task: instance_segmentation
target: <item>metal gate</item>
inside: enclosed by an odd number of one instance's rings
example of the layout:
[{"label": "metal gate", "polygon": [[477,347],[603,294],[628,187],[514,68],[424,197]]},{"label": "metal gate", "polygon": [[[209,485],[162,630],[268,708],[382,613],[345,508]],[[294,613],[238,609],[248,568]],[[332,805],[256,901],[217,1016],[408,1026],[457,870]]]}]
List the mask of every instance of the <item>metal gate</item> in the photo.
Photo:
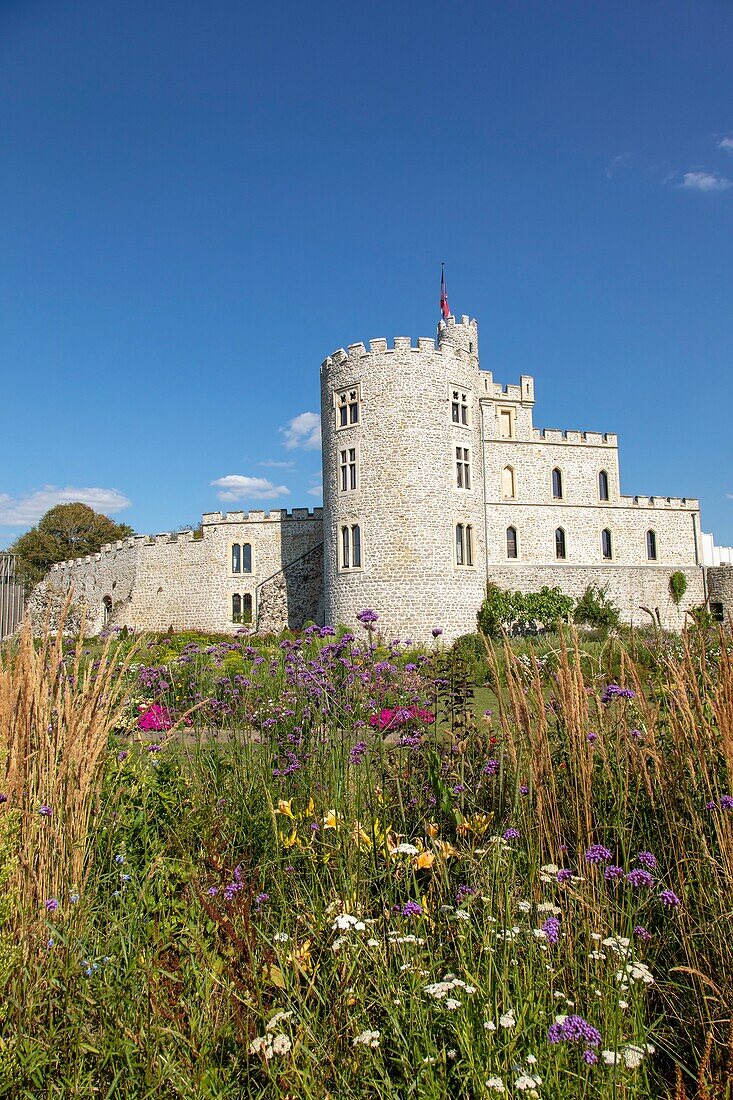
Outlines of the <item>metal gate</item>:
[{"label": "metal gate", "polygon": [[6,552],[0,552],[0,639],[7,637],[19,626],[23,618],[24,604],[24,593],[23,586],[15,580],[14,571],[14,555]]}]

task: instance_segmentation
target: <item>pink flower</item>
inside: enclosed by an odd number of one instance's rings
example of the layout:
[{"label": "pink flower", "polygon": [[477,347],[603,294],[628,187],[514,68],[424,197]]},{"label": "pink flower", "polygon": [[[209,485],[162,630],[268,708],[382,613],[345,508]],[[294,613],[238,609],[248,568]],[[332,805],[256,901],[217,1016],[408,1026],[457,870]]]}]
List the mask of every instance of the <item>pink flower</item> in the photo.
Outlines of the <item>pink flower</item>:
[{"label": "pink flower", "polygon": [[145,712],[140,715],[137,722],[138,728],[144,731],[163,731],[168,730],[172,727],[173,723],[169,713],[166,707],[160,704],[152,704]]}]

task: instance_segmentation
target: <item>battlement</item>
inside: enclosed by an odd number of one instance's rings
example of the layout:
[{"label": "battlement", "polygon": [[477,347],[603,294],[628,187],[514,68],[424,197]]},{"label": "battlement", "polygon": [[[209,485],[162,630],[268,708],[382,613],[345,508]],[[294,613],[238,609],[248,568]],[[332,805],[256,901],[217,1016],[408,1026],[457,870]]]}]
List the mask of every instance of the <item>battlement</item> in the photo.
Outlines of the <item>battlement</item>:
[{"label": "battlement", "polygon": [[644,508],[673,509],[695,511],[699,511],[699,500],[695,498],[684,498],[660,496],[636,496],[620,496],[620,504],[624,506]]},{"label": "battlement", "polygon": [[271,522],[320,521],[323,517],[323,507],[316,507],[312,509],[304,508],[293,508],[291,512],[285,509],[238,511],[224,513],[220,512],[203,513],[202,522],[204,527],[225,524],[231,524],[247,522]]},{"label": "battlement", "polygon": [[510,384],[504,385],[494,382],[492,371],[481,371],[482,386],[480,396],[482,400],[491,399],[514,402],[520,402],[526,405],[534,405],[534,378],[527,375],[521,375],[519,384]]},{"label": "battlement", "polygon": [[553,429],[532,429],[532,440],[547,443],[573,445],[582,444],[592,446],[605,446],[614,448],[618,447],[618,436],[614,433],[606,433]]},{"label": "battlement", "polygon": [[414,345],[410,337],[395,336],[391,346],[386,338],[374,338],[369,340],[369,350],[363,342],[352,343],[347,349],[339,348],[323,360],[321,370],[326,370],[335,365],[339,366],[346,361],[357,362],[369,354],[385,354],[408,351],[417,354],[425,352],[434,353],[442,353],[444,349],[454,354],[461,349],[477,356],[477,321],[464,315],[458,323],[451,315],[439,330],[437,346],[435,338],[419,337]]}]

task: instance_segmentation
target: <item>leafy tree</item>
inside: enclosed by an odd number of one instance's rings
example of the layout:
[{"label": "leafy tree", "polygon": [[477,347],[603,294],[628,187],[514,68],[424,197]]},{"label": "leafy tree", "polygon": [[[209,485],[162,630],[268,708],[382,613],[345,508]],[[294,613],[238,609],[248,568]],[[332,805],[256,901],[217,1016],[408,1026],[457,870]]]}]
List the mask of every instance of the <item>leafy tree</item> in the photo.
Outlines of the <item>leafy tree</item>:
[{"label": "leafy tree", "polygon": [[620,618],[620,610],[608,595],[608,588],[589,584],[578,601],[573,615],[575,622],[598,628],[615,628],[619,626]]},{"label": "leafy tree", "polygon": [[484,600],[477,616],[478,627],[480,632],[490,637],[499,638],[503,630],[526,634],[538,628],[545,631],[553,630],[558,621],[568,622],[575,603],[571,597],[564,595],[558,587],[551,588],[544,586],[537,592],[524,593],[505,591],[491,581],[487,586]]},{"label": "leafy tree", "polygon": [[44,515],[37,525],[18,538],[10,549],[16,556],[16,567],[17,575],[29,590],[43,578],[52,564],[98,552],[104,544],[130,536],[135,533],[129,525],[117,523],[105,515],[97,513],[90,507],[82,503],[69,503],[55,506]]}]

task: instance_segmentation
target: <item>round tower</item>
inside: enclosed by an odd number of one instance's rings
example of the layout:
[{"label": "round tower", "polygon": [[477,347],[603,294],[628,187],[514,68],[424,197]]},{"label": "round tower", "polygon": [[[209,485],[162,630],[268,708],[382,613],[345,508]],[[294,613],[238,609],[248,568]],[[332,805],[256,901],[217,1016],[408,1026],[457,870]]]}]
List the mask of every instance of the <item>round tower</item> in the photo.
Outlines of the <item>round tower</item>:
[{"label": "round tower", "polygon": [[326,622],[357,627],[356,613],[369,606],[378,612],[384,635],[428,642],[433,628],[443,628],[447,641],[476,629],[476,614],[483,596],[485,577],[483,478],[479,402],[478,324],[464,315],[458,323],[453,316],[439,326],[438,340],[421,338],[414,348],[408,338],[396,338],[391,348],[383,338],[355,344],[328,357],[321,367],[321,396],[324,486],[324,581]]}]

